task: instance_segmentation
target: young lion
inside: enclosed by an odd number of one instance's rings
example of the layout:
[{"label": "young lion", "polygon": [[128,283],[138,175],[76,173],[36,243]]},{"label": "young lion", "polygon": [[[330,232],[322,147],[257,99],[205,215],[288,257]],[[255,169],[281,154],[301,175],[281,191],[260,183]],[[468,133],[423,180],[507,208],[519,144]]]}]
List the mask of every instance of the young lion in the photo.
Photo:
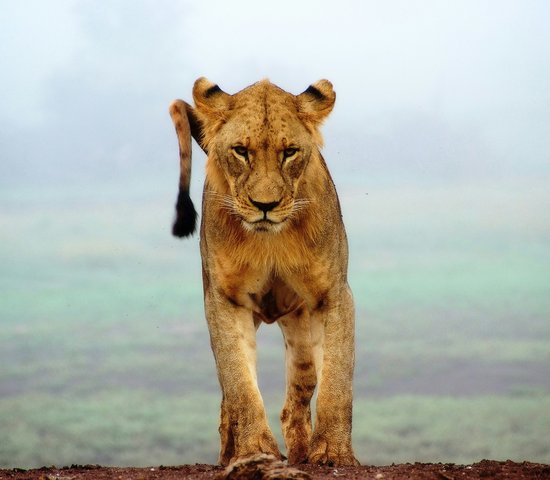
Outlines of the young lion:
[{"label": "young lion", "polygon": [[[330,81],[320,80],[295,97],[265,79],[231,96],[203,77],[193,87],[194,108],[178,99],[169,108],[179,139],[181,172],[174,235],[182,237],[194,232],[196,214],[189,196],[191,134],[208,154],[203,200],[200,241],[203,272],[205,310],[222,393],[220,432],[221,446],[219,461],[224,465],[244,457],[262,452],[282,456],[267,421],[256,373],[256,331],[260,324],[277,322],[283,333],[286,350],[286,399],[280,416],[289,464],[308,462],[335,465],[357,465],[351,443],[352,413],[352,380],[354,364],[354,310],[352,296],[347,281],[347,241],[335,188],[319,149],[323,141],[318,128],[334,107],[335,95]],[[314,429],[311,421],[310,400],[318,384],[318,394]]]}]

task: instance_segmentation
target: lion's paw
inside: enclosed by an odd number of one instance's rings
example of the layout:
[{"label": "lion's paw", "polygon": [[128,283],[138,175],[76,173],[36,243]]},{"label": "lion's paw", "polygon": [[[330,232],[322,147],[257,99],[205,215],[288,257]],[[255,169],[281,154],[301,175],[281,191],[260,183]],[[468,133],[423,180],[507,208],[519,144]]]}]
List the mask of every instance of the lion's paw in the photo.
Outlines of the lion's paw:
[{"label": "lion's paw", "polygon": [[234,454],[229,463],[233,463],[240,460],[245,459],[260,454],[272,455],[278,460],[282,460],[285,458],[281,453],[273,434],[268,430],[267,430],[254,437],[247,437],[245,441],[238,442],[235,449]]},{"label": "lion's paw", "polygon": [[319,439],[311,443],[308,455],[308,463],[315,464],[333,466],[356,466],[360,465],[359,461],[355,458],[351,447],[343,447],[340,445],[334,443],[330,444],[325,440]]}]

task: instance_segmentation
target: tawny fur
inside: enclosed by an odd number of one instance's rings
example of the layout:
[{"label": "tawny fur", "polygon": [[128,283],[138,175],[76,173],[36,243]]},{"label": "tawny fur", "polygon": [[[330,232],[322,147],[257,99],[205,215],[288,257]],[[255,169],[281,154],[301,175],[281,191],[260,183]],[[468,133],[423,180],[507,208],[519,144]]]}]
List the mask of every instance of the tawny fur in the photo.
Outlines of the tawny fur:
[{"label": "tawny fur", "polygon": [[[193,91],[195,109],[181,101],[173,102],[171,109],[182,152],[190,151],[191,134],[208,154],[201,220],[201,250],[206,315],[222,393],[220,428],[221,445],[219,462],[225,465],[236,460],[260,453],[282,457],[267,420],[256,376],[256,330],[261,323],[277,322],[283,333],[286,348],[287,388],[281,419],[289,463],[309,462],[338,465],[357,464],[351,445],[352,404],[352,381],[354,361],[354,312],[352,296],[347,281],[347,242],[335,187],[319,150],[322,144],[319,126],[334,107],[335,94],[329,81],[320,80],[297,97],[264,80],[230,96],[208,80],[201,78],[195,84]],[[190,155],[181,155],[181,185],[188,189]],[[318,390],[315,424],[311,421],[310,402],[316,386]]]}]

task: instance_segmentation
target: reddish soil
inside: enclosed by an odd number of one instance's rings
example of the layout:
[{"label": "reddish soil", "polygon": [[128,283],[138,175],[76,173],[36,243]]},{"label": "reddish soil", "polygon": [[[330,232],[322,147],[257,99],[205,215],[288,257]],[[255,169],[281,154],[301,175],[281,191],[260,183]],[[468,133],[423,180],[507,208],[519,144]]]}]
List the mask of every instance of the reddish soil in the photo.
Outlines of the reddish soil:
[{"label": "reddish soil", "polygon": [[0,470],[0,479],[33,480],[63,480],[98,479],[143,480],[149,479],[172,480],[202,480],[224,478],[228,480],[249,478],[253,480],[295,478],[330,479],[370,479],[374,480],[415,479],[453,480],[464,479],[550,479],[550,465],[525,462],[521,463],[484,460],[471,465],[439,464],[423,464],[419,463],[385,466],[336,467],[324,467],[308,465],[297,466],[301,472],[291,471],[287,474],[283,471],[271,472],[271,474],[248,472],[244,475],[226,475],[222,468],[210,465],[188,465],[173,467],[127,468],[103,467],[93,465],[64,467],[63,468],[47,467],[31,470],[16,469],[10,470]]}]

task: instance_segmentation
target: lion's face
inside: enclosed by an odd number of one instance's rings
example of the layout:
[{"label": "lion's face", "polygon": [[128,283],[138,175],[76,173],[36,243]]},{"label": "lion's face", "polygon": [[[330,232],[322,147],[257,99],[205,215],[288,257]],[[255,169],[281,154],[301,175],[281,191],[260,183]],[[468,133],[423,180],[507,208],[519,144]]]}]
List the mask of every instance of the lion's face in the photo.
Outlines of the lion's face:
[{"label": "lion's face", "polygon": [[267,91],[271,94],[261,103],[236,107],[227,121],[220,129],[212,145],[231,191],[231,197],[227,202],[230,209],[241,218],[245,227],[259,231],[278,231],[305,203],[296,198],[296,191],[314,146],[311,137],[298,118],[289,94],[281,91]]},{"label": "lion's face", "polygon": [[204,79],[198,79],[194,89],[194,96],[200,118],[203,123],[209,159],[222,174],[227,186],[228,193],[221,194],[217,192],[213,194],[230,213],[240,218],[245,229],[260,232],[278,232],[309,203],[307,198],[300,198],[299,187],[311,155],[318,147],[321,141],[317,126],[330,111],[334,102],[334,93],[329,82],[323,80],[297,97],[284,91],[267,81],[259,82],[234,95],[225,94],[216,86]]}]

